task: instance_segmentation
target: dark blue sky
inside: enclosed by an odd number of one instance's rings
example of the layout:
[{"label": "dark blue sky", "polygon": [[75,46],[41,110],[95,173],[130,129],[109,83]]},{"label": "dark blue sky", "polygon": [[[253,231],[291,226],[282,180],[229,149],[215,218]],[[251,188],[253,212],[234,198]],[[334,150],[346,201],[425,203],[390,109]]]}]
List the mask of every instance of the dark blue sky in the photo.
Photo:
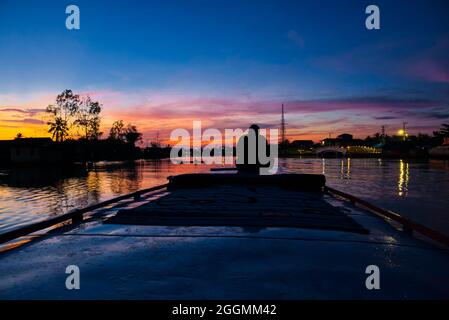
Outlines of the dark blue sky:
[{"label": "dark blue sky", "polygon": [[[178,119],[202,118],[219,127],[243,126],[255,118],[268,126],[276,125],[280,102],[286,103],[292,135],[319,136],[328,131],[352,130],[362,135],[386,122],[393,129],[406,119],[415,131],[428,131],[449,118],[449,3],[444,1],[173,1],[18,1],[0,0],[0,109],[35,109],[65,88],[93,95],[103,102],[107,123],[119,116],[136,122],[150,132],[156,118],[167,130]],[[379,5],[381,12],[381,30],[369,31],[365,28],[365,7],[370,4]],[[81,12],[81,29],[69,31],[65,27],[65,7],[70,4],[78,5]],[[5,111],[0,114],[0,126],[13,115]],[[231,121],[236,114],[240,120],[233,126]],[[23,116],[21,120],[33,118],[33,114]]]}]

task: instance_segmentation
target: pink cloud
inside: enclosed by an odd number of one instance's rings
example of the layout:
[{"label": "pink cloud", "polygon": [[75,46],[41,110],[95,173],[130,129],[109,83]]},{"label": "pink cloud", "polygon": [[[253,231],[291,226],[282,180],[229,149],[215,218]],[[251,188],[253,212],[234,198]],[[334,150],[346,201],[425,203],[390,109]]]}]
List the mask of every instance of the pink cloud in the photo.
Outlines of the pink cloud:
[{"label": "pink cloud", "polygon": [[[253,101],[235,99],[195,98],[184,98],[178,99],[174,98],[172,101],[168,102],[153,101],[135,105],[130,105],[119,110],[114,109],[113,112],[116,116],[126,117],[168,119],[176,117],[181,118],[206,118],[223,117],[231,115],[235,116],[278,115],[280,111],[281,102],[270,100],[251,100]],[[287,110],[290,114],[310,114],[328,112],[356,110],[372,112],[385,112],[393,110],[424,109],[432,108],[439,105],[438,103],[430,100],[409,99],[397,99],[386,97],[356,97],[352,98],[307,100],[293,100],[284,102]]]},{"label": "pink cloud", "polygon": [[434,82],[449,83],[449,69],[445,66],[437,61],[432,60],[428,59],[424,59],[414,63],[409,66],[407,71],[412,75],[427,81]]},{"label": "pink cloud", "polygon": [[404,67],[404,73],[411,77],[431,82],[445,83],[449,83],[449,38],[438,39],[432,47],[416,55],[407,61]]},{"label": "pink cloud", "polygon": [[27,118],[19,120],[13,119],[0,120],[3,122],[19,123],[26,124],[34,124],[38,125],[45,124],[45,122],[41,120],[37,119]]}]

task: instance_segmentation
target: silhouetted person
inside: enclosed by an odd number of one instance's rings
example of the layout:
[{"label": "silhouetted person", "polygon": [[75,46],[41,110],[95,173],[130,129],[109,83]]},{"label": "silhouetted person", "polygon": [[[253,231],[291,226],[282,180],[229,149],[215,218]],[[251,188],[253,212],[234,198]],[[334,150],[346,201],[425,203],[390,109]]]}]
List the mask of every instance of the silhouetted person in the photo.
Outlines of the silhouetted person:
[{"label": "silhouetted person", "polygon": [[265,145],[265,150],[261,150],[267,157],[269,154],[269,146],[267,141],[265,137],[260,134],[258,125],[254,124],[250,126],[247,134],[243,135],[239,140],[237,144],[237,155],[236,166],[239,172],[259,174],[261,167],[268,167],[270,164],[261,164],[259,157],[259,145]]}]

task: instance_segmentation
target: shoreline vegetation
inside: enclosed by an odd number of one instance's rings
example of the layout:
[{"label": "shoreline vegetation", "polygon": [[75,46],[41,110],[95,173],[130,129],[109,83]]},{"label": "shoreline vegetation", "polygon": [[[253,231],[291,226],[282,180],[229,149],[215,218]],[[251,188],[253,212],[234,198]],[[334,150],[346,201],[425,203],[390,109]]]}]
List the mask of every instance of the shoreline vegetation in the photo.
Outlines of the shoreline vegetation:
[{"label": "shoreline vegetation", "polygon": [[[46,108],[48,131],[52,138],[37,138],[25,137],[19,132],[14,140],[0,140],[0,166],[30,166],[47,165],[64,167],[79,163],[91,163],[99,161],[122,161],[144,159],[160,159],[169,158],[172,147],[168,145],[162,146],[158,138],[143,148],[135,145],[142,142],[142,134],[135,125],[125,124],[122,120],[118,120],[113,123],[106,138],[100,138],[104,135],[100,130],[102,105],[88,96],[81,96],[74,93],[70,90],[65,90],[56,97],[55,103]],[[364,139],[354,139],[351,134],[344,133],[334,138],[327,138],[318,143],[308,140],[281,141],[279,145],[279,157],[336,157],[369,158],[373,157],[382,158],[442,158],[449,159],[449,124],[442,124],[442,127],[431,135],[426,134],[410,135],[405,130],[400,130],[397,135],[390,136],[385,134],[377,133]],[[235,145],[232,151],[235,156]]]}]

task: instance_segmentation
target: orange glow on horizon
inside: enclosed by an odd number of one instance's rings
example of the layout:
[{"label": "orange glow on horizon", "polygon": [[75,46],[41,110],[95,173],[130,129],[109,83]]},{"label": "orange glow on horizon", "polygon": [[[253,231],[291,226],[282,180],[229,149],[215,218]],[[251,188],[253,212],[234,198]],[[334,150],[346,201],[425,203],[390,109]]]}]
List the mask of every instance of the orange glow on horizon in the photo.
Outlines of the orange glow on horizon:
[{"label": "orange glow on horizon", "polygon": [[[159,137],[159,142],[163,145],[175,143],[169,139],[172,131],[177,128],[182,128],[191,133],[194,120],[202,120],[202,131],[208,128],[216,128],[224,134],[224,128],[246,130],[250,124],[255,123],[263,124],[262,127],[275,128],[280,128],[280,114],[276,108],[276,103],[268,102],[259,109],[253,107],[251,103],[243,100],[198,98],[172,94],[152,94],[152,100],[146,99],[146,93],[141,96],[136,93],[126,93],[105,90],[96,92],[81,92],[80,95],[89,95],[102,104],[101,121],[101,139],[107,138],[113,122],[119,120],[123,120],[125,124],[134,124],[143,135],[141,145],[145,146]],[[367,119],[361,120],[351,118],[349,111],[332,110],[326,107],[322,112],[311,108],[305,111],[298,106],[295,112],[292,105],[292,110],[287,109],[287,139],[291,141],[296,140],[311,140],[317,143],[328,137],[331,131],[333,137],[343,133],[351,133],[356,138],[363,139],[380,131],[382,122],[374,123],[369,109],[365,111]],[[19,132],[24,137],[49,137],[45,107],[53,103],[57,94],[41,93],[36,93],[26,97],[15,97],[5,98],[0,107],[0,140],[7,140],[14,139]],[[430,123],[420,123],[422,127],[428,126],[427,133],[437,129],[434,124]],[[72,139],[80,136],[73,130]]]}]

